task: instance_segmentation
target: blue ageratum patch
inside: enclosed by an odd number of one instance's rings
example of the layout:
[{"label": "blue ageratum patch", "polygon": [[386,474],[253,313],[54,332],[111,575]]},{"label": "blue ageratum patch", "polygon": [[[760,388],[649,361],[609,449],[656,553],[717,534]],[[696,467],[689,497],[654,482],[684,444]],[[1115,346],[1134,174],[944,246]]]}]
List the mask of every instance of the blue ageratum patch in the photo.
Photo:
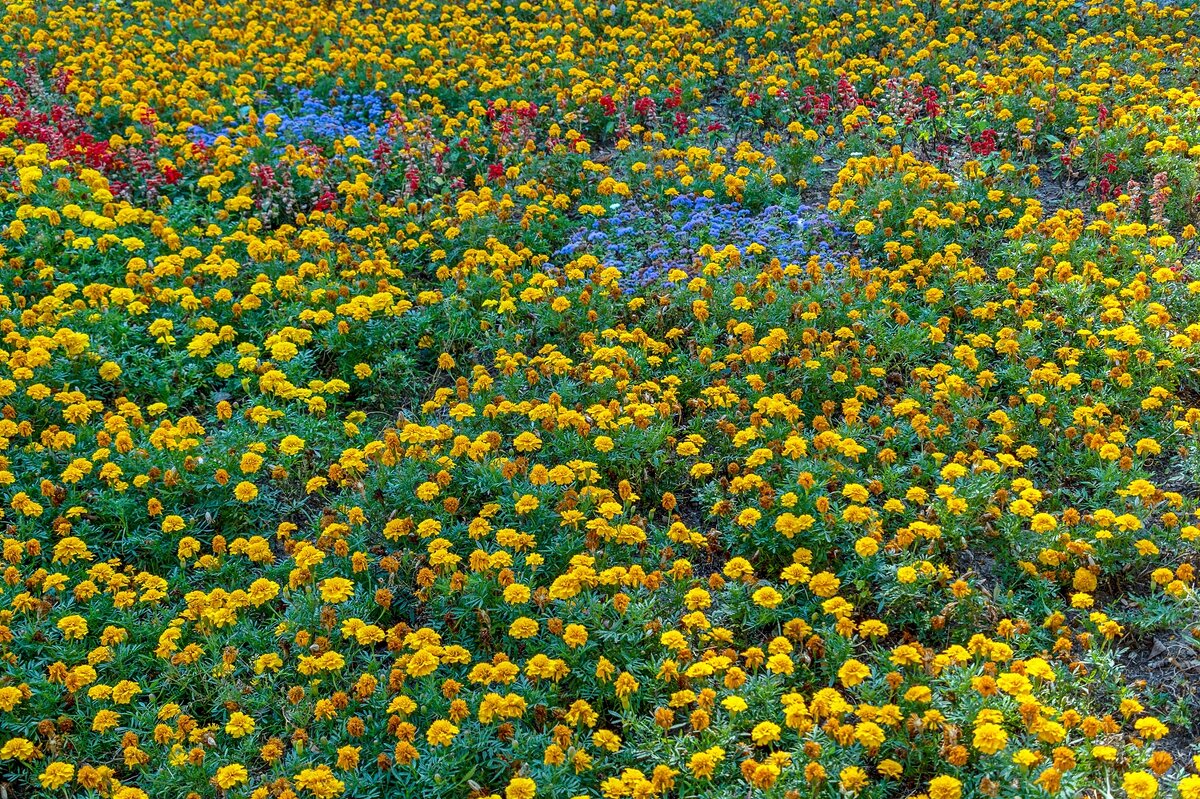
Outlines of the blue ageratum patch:
[{"label": "blue ageratum patch", "polygon": [[[264,117],[272,113],[281,119],[275,130],[280,146],[305,142],[325,143],[351,136],[365,144],[377,140],[386,127],[389,103],[377,93],[337,93],[324,98],[318,97],[310,89],[298,89],[285,101],[264,92],[256,99],[255,108],[259,131],[265,131]],[[211,147],[221,135],[232,136],[232,130],[227,127],[215,132],[195,125],[188,132],[189,138],[194,142]]]},{"label": "blue ageratum patch", "polygon": [[775,204],[755,211],[733,203],[719,203],[707,197],[686,195],[674,198],[666,212],[631,200],[620,204],[612,215],[595,220],[590,226],[576,230],[557,255],[571,257],[590,252],[606,266],[617,267],[624,275],[625,292],[632,293],[636,288],[662,280],[675,268],[694,275],[701,265],[699,251],[706,244],[719,248],[734,246],[744,256],[755,243],[763,248],[764,258],[778,258],[782,264],[805,264],[815,254],[824,262],[843,263],[854,238],[853,233],[837,226],[825,211],[802,205],[789,209]]}]

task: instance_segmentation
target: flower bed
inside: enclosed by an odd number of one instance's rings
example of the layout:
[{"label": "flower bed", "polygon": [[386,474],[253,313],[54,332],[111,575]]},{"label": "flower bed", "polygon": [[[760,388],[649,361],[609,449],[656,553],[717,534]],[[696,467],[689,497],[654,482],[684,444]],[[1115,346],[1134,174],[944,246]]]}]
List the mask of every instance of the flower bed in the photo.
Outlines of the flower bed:
[{"label": "flower bed", "polygon": [[1197,562],[1200,537],[1200,285],[1195,244],[1200,214],[1196,2],[800,3],[722,1],[360,4],[233,0],[221,3],[8,3],[0,27],[0,797],[243,798],[826,797],[1200,797]]}]

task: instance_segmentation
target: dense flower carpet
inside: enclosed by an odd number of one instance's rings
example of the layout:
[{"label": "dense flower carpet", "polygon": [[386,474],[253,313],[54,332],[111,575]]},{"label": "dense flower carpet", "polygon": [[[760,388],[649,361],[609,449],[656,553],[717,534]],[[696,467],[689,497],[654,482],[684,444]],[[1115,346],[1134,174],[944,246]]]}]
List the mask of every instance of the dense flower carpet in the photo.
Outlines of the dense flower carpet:
[{"label": "dense flower carpet", "polygon": [[12,0],[0,16],[0,797],[138,799],[912,798],[1200,799],[1200,254],[1200,8],[1195,0],[511,0],[71,0]]}]

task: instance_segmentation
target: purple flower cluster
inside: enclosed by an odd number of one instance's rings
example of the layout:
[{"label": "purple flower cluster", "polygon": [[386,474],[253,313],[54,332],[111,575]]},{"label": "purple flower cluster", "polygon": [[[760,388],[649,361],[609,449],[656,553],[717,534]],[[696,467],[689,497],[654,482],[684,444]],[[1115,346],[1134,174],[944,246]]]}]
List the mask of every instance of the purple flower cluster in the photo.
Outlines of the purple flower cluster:
[{"label": "purple flower cluster", "polygon": [[590,252],[607,266],[616,267],[622,271],[627,292],[665,278],[669,271],[678,268],[694,275],[699,251],[706,243],[718,249],[731,245],[744,255],[750,245],[757,244],[765,248],[765,258],[778,258],[784,264],[805,264],[814,253],[829,261],[838,262],[854,237],[853,233],[838,228],[825,211],[802,206],[792,209],[772,205],[756,211],[732,203],[722,203],[700,196],[681,196],[674,199],[665,212],[630,201],[620,205],[616,212],[576,231],[558,254],[571,257]]}]

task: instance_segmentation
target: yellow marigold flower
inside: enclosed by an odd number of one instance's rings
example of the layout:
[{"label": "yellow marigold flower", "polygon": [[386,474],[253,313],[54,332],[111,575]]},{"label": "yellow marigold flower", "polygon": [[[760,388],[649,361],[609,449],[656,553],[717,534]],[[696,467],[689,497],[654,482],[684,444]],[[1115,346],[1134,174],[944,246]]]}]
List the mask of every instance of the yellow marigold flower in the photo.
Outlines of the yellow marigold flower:
[{"label": "yellow marigold flower", "polygon": [[335,604],[346,601],[354,595],[355,585],[350,579],[339,577],[333,577],[321,581],[319,585],[320,594],[323,601]]},{"label": "yellow marigold flower", "polygon": [[531,592],[528,586],[517,583],[513,583],[505,588],[503,595],[504,599],[507,604],[523,604],[528,602],[531,596]]},{"label": "yellow marigold flower", "polygon": [[755,726],[751,733],[751,738],[756,745],[761,746],[766,746],[780,739],[781,728],[775,723],[768,721],[764,721]]},{"label": "yellow marigold flower", "polygon": [[1161,453],[1162,449],[1158,442],[1152,438],[1141,438],[1136,443],[1135,450],[1138,455],[1157,455]]},{"label": "yellow marigold flower", "polygon": [[1147,539],[1141,539],[1134,543],[1139,554],[1143,556],[1151,556],[1160,554],[1159,548],[1151,541]]},{"label": "yellow marigold flower", "polygon": [[334,799],[342,794],[345,789],[344,783],[336,778],[329,767],[323,764],[313,768],[305,769],[295,776],[294,781],[298,787],[311,793],[317,799]]},{"label": "yellow marigold flower", "polygon": [[1035,532],[1042,533],[1052,531],[1057,528],[1058,524],[1057,520],[1051,515],[1047,513],[1036,513],[1030,521],[1031,529]]},{"label": "yellow marigold flower", "polygon": [[241,712],[233,712],[225,727],[225,731],[232,737],[239,738],[249,734],[255,729],[255,722],[251,717]]},{"label": "yellow marigold flower", "polygon": [[786,511],[777,518],[774,526],[776,531],[789,539],[813,526],[815,520],[812,516],[805,514],[798,516]]},{"label": "yellow marigold flower", "polygon": [[838,675],[839,679],[844,687],[853,687],[860,684],[871,675],[871,669],[856,659],[849,659],[839,668]]},{"label": "yellow marigold flower", "polygon": [[837,592],[841,585],[840,581],[836,576],[829,572],[821,572],[814,575],[810,579],[808,584],[811,591],[818,597],[827,598],[834,596]]},{"label": "yellow marigold flower", "polygon": [[129,680],[122,680],[112,687],[112,700],[118,704],[127,704],[133,700],[142,690],[137,683]]},{"label": "yellow marigold flower", "polygon": [[685,595],[683,599],[685,607],[690,610],[702,610],[712,606],[711,594],[706,590],[699,587],[690,589]]},{"label": "yellow marigold flower", "polygon": [[35,753],[35,748],[32,742],[25,738],[21,737],[14,737],[6,742],[0,749],[0,759],[4,760],[15,759],[21,761],[25,761],[33,757]]},{"label": "yellow marigold flower", "polygon": [[234,493],[235,498],[240,501],[246,503],[253,501],[258,496],[259,492],[258,488],[254,483],[242,480],[235,488]]},{"label": "yellow marigold flower", "polygon": [[81,616],[72,614],[64,617],[57,622],[56,626],[63,634],[64,640],[78,640],[84,638],[88,633],[88,625],[86,620]]},{"label": "yellow marigold flower", "polygon": [[747,508],[740,512],[736,520],[737,524],[744,527],[750,527],[754,525],[760,520],[762,515],[757,509]]},{"label": "yellow marigold flower", "polygon": [[717,765],[724,760],[725,752],[722,748],[714,746],[706,750],[695,753],[689,758],[688,769],[696,779],[711,779]]},{"label": "yellow marigold flower", "polygon": [[563,635],[564,642],[571,648],[576,648],[587,643],[588,639],[588,632],[584,626],[577,624],[571,624],[566,626]]},{"label": "yellow marigold flower", "polygon": [[852,794],[856,794],[864,787],[868,784],[868,778],[866,772],[860,768],[855,766],[851,766],[842,769],[839,773],[839,786],[842,791]]},{"label": "yellow marigold flower", "polygon": [[281,440],[278,447],[280,452],[287,455],[294,455],[303,451],[306,445],[306,440],[294,435],[288,435]]},{"label": "yellow marigold flower", "polygon": [[38,777],[39,782],[48,790],[56,790],[71,781],[75,773],[75,767],[68,763],[57,761],[49,764]]},{"label": "yellow marigold flower", "polygon": [[455,736],[460,732],[459,728],[448,721],[443,719],[438,719],[431,724],[426,734],[427,741],[433,746],[449,746]]},{"label": "yellow marigold flower", "polygon": [[782,602],[783,597],[777,590],[770,586],[766,586],[755,591],[752,597],[753,601],[760,606],[767,608],[775,608]]},{"label": "yellow marigold flower", "polygon": [[1014,754],[1012,758],[1013,763],[1027,769],[1041,760],[1041,756],[1033,752],[1025,747]]},{"label": "yellow marigold flower", "polygon": [[531,779],[524,777],[514,777],[505,789],[505,799],[533,799],[536,794],[536,783]]},{"label": "yellow marigold flower", "polygon": [[619,736],[610,730],[602,729],[593,733],[591,741],[594,747],[614,753],[619,751],[621,747],[621,740]]},{"label": "yellow marigold flower", "polygon": [[962,783],[957,779],[947,775],[942,775],[932,779],[929,785],[929,795],[930,799],[960,799],[962,792]]},{"label": "yellow marigold flower", "polygon": [[613,685],[616,693],[619,698],[624,699],[636,692],[640,686],[636,679],[628,671],[622,671]]},{"label": "yellow marigold flower", "polygon": [[247,769],[242,764],[229,764],[218,769],[214,778],[215,784],[222,790],[229,790],[247,781],[249,777]]},{"label": "yellow marigold flower", "polygon": [[1025,668],[1026,674],[1032,677],[1047,681],[1054,681],[1057,676],[1052,667],[1044,658],[1034,657],[1026,661]]},{"label": "yellow marigold flower", "polygon": [[24,699],[24,694],[20,688],[13,686],[4,686],[0,688],[0,710],[6,712],[10,712]]},{"label": "yellow marigold flower", "polygon": [[858,539],[855,544],[855,550],[858,555],[864,558],[871,557],[879,551],[879,543],[873,538],[864,536]]},{"label": "yellow marigold flower", "polygon": [[53,562],[60,562],[69,565],[79,558],[91,559],[94,557],[83,540],[74,536],[68,536],[59,541],[55,546],[53,552]]},{"label": "yellow marigold flower", "polygon": [[116,712],[108,709],[104,709],[97,712],[93,718],[92,730],[103,733],[114,727],[119,723],[120,717]]},{"label": "yellow marigold flower", "polygon": [[1196,775],[1187,775],[1180,780],[1177,786],[1181,799],[1200,799],[1200,776]]},{"label": "yellow marigold flower", "polygon": [[993,755],[1005,748],[1008,743],[1008,736],[1005,730],[997,724],[986,723],[977,727],[974,732],[973,745],[976,749],[988,755]]},{"label": "yellow marigold flower", "polygon": [[1149,740],[1158,740],[1166,736],[1170,731],[1168,727],[1155,717],[1148,716],[1135,722],[1134,727],[1141,736]]},{"label": "yellow marigold flower", "polygon": [[749,562],[745,559],[740,557],[734,557],[727,562],[723,570],[724,575],[730,579],[741,579],[753,575],[753,569]]},{"label": "yellow marigold flower", "polygon": [[411,677],[421,677],[429,674],[435,671],[441,663],[438,657],[425,648],[414,653],[405,666],[405,670]]},{"label": "yellow marigold flower", "polygon": [[526,431],[519,434],[514,440],[514,446],[519,452],[526,453],[534,452],[541,448],[542,444],[542,440],[536,435],[530,432]]},{"label": "yellow marigold flower", "polygon": [[538,621],[525,617],[520,617],[511,624],[509,630],[509,635],[515,638],[522,639],[530,638],[537,634],[539,629]]},{"label": "yellow marigold flower", "polygon": [[1122,786],[1129,799],[1153,799],[1158,792],[1159,785],[1156,779],[1150,774],[1144,771],[1129,771],[1123,778]]}]

